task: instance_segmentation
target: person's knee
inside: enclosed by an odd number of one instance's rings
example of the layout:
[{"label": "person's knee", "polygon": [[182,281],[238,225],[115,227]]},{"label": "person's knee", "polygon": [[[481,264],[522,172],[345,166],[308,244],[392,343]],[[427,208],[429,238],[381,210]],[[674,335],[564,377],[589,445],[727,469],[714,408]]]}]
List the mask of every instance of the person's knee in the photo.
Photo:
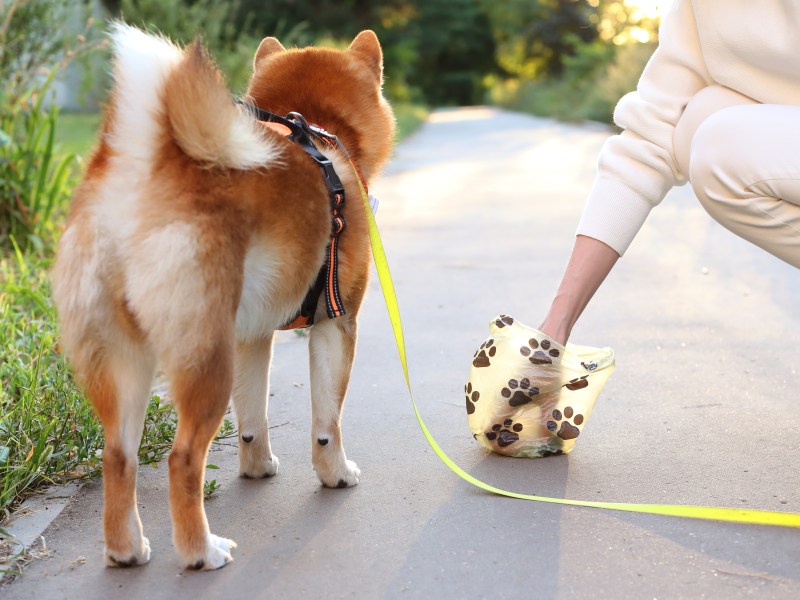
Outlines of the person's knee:
[{"label": "person's knee", "polygon": [[740,107],[732,107],[718,111],[704,120],[695,133],[692,143],[688,169],[688,177],[694,192],[704,209],[714,218],[719,221],[721,216],[729,211],[731,205],[744,197],[745,191],[740,176],[746,167],[747,157],[736,137],[742,123]]},{"label": "person's knee", "polygon": [[678,169],[686,178],[690,178],[690,157],[693,151],[694,141],[698,131],[710,117],[714,116],[718,113],[732,107],[754,104],[755,101],[732,90],[723,86],[713,85],[700,90],[689,102],[675,128],[673,136],[673,150]]}]

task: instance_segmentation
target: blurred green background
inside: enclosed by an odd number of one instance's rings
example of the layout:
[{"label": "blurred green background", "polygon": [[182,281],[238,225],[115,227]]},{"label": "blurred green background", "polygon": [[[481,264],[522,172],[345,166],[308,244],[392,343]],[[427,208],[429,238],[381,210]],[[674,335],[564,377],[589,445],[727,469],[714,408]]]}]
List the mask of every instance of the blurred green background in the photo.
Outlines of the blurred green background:
[{"label": "blurred green background", "polygon": [[47,28],[51,44],[72,44],[77,55],[56,83],[60,106],[74,115],[66,118],[57,138],[70,150],[85,151],[82,141],[85,131],[93,134],[97,119],[76,117],[74,113],[97,113],[108,84],[107,58],[102,47],[108,19],[117,18],[164,34],[184,44],[201,34],[236,93],[243,91],[249,77],[252,56],[262,36],[277,36],[286,47],[320,44],[345,47],[356,33],[369,27],[379,35],[385,54],[385,92],[398,111],[402,135],[414,129],[427,108],[485,103],[561,119],[609,122],[617,98],[634,87],[643,66],[655,47],[658,21],[653,7],[669,3],[656,0],[303,0],[230,0],[95,0],[83,3],[66,0],[25,0],[21,5],[50,7],[53,23],[40,19],[39,32]]}]

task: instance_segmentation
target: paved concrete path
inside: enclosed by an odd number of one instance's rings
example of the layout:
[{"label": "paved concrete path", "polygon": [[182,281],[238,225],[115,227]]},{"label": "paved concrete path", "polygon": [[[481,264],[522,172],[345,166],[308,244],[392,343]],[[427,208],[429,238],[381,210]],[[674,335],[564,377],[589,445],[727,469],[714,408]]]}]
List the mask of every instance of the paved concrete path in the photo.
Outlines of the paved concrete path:
[{"label": "paved concrete path", "polygon": [[[473,351],[486,336],[489,319],[505,312],[534,327],[543,316],[571,247],[574,228],[591,181],[596,154],[608,131],[594,126],[574,126],[485,108],[436,112],[427,125],[398,148],[394,163],[373,190],[381,199],[379,218],[403,313],[413,382],[420,408],[434,436],[458,464],[491,484],[526,493],[592,500],[697,504],[800,511],[800,376],[800,273],[722,230],[703,213],[687,188],[675,189],[654,214],[575,330],[572,341],[615,348],[618,365],[572,455],[538,460],[509,459],[487,453],[474,442],[466,426],[463,389]],[[236,539],[235,563],[213,573],[181,573],[171,546],[165,467],[141,469],[139,502],[154,558],[146,567],[124,570],[102,568],[101,482],[89,483],[44,534],[51,558],[31,563],[22,578],[1,592],[5,600],[39,598],[377,598],[800,598],[800,531],[553,506],[489,496],[452,475],[427,446],[409,405],[377,281],[373,281],[363,313],[359,351],[344,419],[347,452],[363,470],[361,485],[347,490],[322,490],[310,465],[306,340],[289,333],[277,344],[270,411],[274,450],[281,460],[281,472],[271,480],[249,481],[236,478],[236,447],[217,447],[209,460],[222,468],[211,473],[223,487],[206,505],[213,532]]]}]

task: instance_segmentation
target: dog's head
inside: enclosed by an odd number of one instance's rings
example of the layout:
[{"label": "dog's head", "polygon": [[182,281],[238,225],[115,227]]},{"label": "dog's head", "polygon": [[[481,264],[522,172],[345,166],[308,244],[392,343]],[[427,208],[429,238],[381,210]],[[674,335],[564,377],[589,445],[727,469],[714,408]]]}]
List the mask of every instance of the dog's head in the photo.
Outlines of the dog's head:
[{"label": "dog's head", "polygon": [[375,34],[368,30],[358,34],[346,50],[313,47],[287,50],[275,37],[266,37],[261,43],[255,55],[253,73],[246,95],[261,108],[280,115],[298,111],[310,122],[317,124],[340,138],[368,180],[390,156],[394,133],[394,117],[390,107],[382,95],[383,59],[381,47]]}]

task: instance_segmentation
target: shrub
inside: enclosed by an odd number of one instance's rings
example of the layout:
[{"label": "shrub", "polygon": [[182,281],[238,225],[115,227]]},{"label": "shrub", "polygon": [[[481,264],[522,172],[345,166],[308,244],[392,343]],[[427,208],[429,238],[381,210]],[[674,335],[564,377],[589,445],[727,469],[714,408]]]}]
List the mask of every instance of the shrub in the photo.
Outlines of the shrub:
[{"label": "shrub", "polygon": [[58,24],[63,23],[66,10],[69,4],[68,0],[14,0],[0,3],[0,86],[3,90],[3,106],[14,106],[18,98],[37,85],[43,73],[62,60],[67,53],[66,40]]},{"label": "shrub", "polygon": [[98,465],[94,452],[103,443],[99,427],[59,357],[54,309],[51,302],[47,277],[50,261],[32,253],[25,255],[16,247],[8,258],[0,260],[0,396],[0,510],[7,509],[32,488],[46,481],[57,481],[96,472]]},{"label": "shrub", "polygon": [[17,99],[13,106],[6,105],[0,113],[0,239],[7,247],[9,239],[14,238],[27,250],[31,245],[41,249],[47,239],[53,239],[52,219],[54,211],[66,204],[71,194],[72,185],[70,165],[74,159],[73,155],[58,156],[55,151],[55,138],[58,110],[55,104],[48,109],[45,104],[48,90],[57,71],[53,69],[45,81]]},{"label": "shrub", "polygon": [[0,103],[0,247],[9,248],[9,241],[13,236],[24,251],[31,247],[42,247],[44,240],[53,238],[49,231],[54,212],[63,206],[70,195],[71,156],[59,156],[54,144],[58,111],[52,102],[51,87],[58,72],[78,55],[95,48],[98,44],[87,39],[86,34],[91,26],[91,20],[81,35],[64,34],[64,22],[79,14],[81,3],[77,8],[68,0],[14,0],[8,3],[0,3],[0,85],[4,89]]},{"label": "shrub", "polygon": [[496,80],[491,83],[490,102],[508,108],[542,116],[549,116],[568,121],[590,120],[611,123],[616,102],[626,93],[634,90],[645,64],[656,47],[653,43],[635,43],[614,48],[611,60],[604,60],[606,50],[599,46],[585,48],[569,60],[569,67],[562,78],[535,81]]}]

